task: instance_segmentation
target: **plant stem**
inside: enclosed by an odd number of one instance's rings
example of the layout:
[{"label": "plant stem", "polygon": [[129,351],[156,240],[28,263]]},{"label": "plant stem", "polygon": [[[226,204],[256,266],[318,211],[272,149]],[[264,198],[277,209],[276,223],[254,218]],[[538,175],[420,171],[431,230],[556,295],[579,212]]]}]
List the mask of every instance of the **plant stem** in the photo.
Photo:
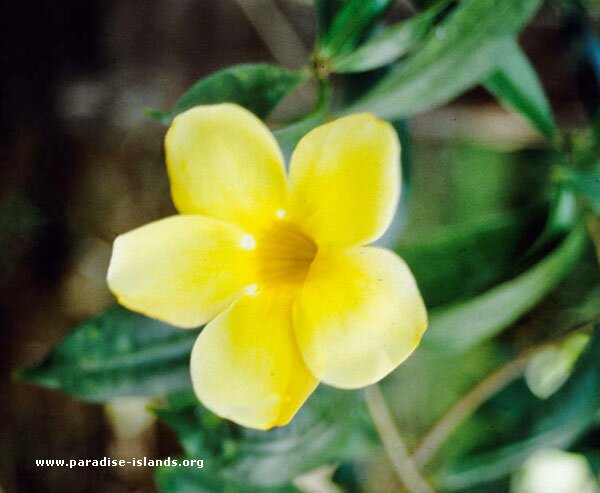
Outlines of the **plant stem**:
[{"label": "plant stem", "polygon": [[557,343],[577,332],[583,332],[589,330],[589,323],[583,323],[573,329],[527,348],[510,361],[488,375],[459,400],[430,430],[423,438],[413,454],[411,458],[417,467],[421,469],[426,467],[442,445],[458,426],[462,423],[478,409],[480,405],[505,387],[513,381],[521,376],[530,360],[541,348]]},{"label": "plant stem", "polygon": [[487,376],[457,402],[430,430],[424,437],[411,457],[418,467],[423,468],[429,463],[441,446],[455,429],[467,418],[475,412],[481,404],[521,375],[525,368],[533,352],[527,351],[493,372]]},{"label": "plant stem", "polygon": [[398,431],[380,388],[376,383],[366,389],[365,394],[366,403],[370,414],[385,450],[397,476],[400,481],[410,493],[435,493],[431,487],[421,475],[420,472],[410,456],[407,448]]}]

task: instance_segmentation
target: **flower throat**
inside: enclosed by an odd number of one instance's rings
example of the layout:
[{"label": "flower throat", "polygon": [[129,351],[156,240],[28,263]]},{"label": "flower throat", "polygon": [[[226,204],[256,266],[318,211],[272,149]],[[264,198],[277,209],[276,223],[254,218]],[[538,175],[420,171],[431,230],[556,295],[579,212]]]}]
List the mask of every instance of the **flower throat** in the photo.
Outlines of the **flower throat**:
[{"label": "flower throat", "polygon": [[256,235],[256,242],[255,251],[257,263],[257,280],[259,285],[266,286],[298,285],[303,282],[307,275],[311,264],[317,252],[317,245],[309,238],[292,222],[284,218],[280,218]]}]

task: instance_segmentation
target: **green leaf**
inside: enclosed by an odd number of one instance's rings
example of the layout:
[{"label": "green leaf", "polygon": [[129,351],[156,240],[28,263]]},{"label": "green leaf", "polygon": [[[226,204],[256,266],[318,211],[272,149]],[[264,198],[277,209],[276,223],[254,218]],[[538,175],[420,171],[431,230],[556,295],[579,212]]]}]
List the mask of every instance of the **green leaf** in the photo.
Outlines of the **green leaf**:
[{"label": "green leaf", "polygon": [[402,242],[394,249],[407,262],[416,278],[422,294],[428,307],[431,308],[476,295],[504,279],[507,274],[514,269],[515,259],[525,250],[532,240],[529,236],[540,220],[539,214],[521,213],[488,216],[468,223],[448,227],[431,235],[412,240]]},{"label": "green leaf", "polygon": [[22,370],[17,373],[18,377],[48,388],[60,389],[78,398],[90,401],[101,402],[124,396],[141,396],[158,395],[191,386],[189,371],[189,356],[199,331],[177,329],[156,320],[148,318],[116,306],[75,326],[74,331],[64,338],[39,365]]},{"label": "green leaf", "polygon": [[441,13],[449,4],[451,0],[443,0],[425,11],[407,20],[386,28],[376,34],[354,51],[335,58],[330,62],[332,71],[339,73],[347,73],[367,71],[387,65],[413,50],[413,48],[423,41]]},{"label": "green leaf", "polygon": [[586,242],[585,229],[580,225],[565,238],[560,245],[535,265],[520,275],[491,289],[484,293],[469,300],[438,308],[430,312],[430,323],[424,338],[424,344],[442,348],[447,352],[462,353],[477,344],[494,336],[512,324],[544,298],[569,272],[583,253]]},{"label": "green leaf", "polygon": [[350,0],[339,8],[328,30],[323,34],[318,43],[317,54],[317,59],[329,59],[339,54],[347,52],[353,49],[378,20],[385,14],[393,2],[393,0]]},{"label": "green leaf", "polygon": [[497,69],[487,79],[484,83],[485,87],[504,104],[521,114],[537,130],[544,136],[551,139],[556,136],[557,130],[549,103],[535,71],[515,39],[507,43],[507,49]]},{"label": "green leaf", "polygon": [[[583,433],[594,424],[600,410],[600,357],[600,332],[598,325],[584,353],[579,359],[573,372],[567,382],[548,399],[541,401],[528,393],[519,404],[519,408],[515,409],[516,403],[511,400],[509,407],[520,415],[520,420],[513,420],[513,425],[522,428],[517,441],[486,452],[478,452],[464,459],[446,470],[439,475],[437,482],[444,490],[459,491],[498,479],[510,473],[519,467],[527,457],[541,448],[567,448]],[[522,381],[515,385],[523,385]]]},{"label": "green leaf", "polygon": [[265,118],[275,108],[278,103],[307,77],[308,72],[293,72],[274,64],[261,63],[259,64],[247,64],[237,65],[217,72],[199,81],[184,93],[175,104],[171,111],[163,113],[152,110],[145,110],[146,114],[154,118],[167,127],[178,114],[198,105],[214,104],[226,102],[235,103],[245,107],[260,118]]},{"label": "green leaf", "polygon": [[556,338],[568,329],[593,324],[600,322],[600,275],[591,242],[587,242],[584,254],[575,267],[545,300],[530,313],[527,326],[529,335],[538,339]]},{"label": "green leaf", "polygon": [[316,0],[314,1],[317,20],[317,43],[326,36],[336,15],[350,0]]},{"label": "green leaf", "polygon": [[575,226],[580,216],[580,212],[578,208],[574,194],[565,187],[555,187],[551,191],[550,209],[542,231],[538,236],[534,244],[528,250],[526,256],[533,257],[546,248],[548,244],[563,236]]},{"label": "green leaf", "polygon": [[346,109],[347,113],[370,111],[383,118],[390,119],[402,118],[427,110],[444,103],[486,78],[506,53],[508,44],[533,15],[541,3],[541,0],[469,0],[460,3],[455,9],[432,33],[422,47],[358,101]]},{"label": "green leaf", "polygon": [[209,469],[205,469],[205,474],[211,474],[232,484],[261,487],[285,486],[297,476],[322,464],[356,457],[371,452],[376,441],[359,393],[335,390],[330,388],[320,388],[310,398],[289,425],[264,432],[243,428],[217,417],[190,399],[182,405],[169,401],[169,407],[155,411],[162,421],[172,428],[182,443],[186,456],[206,458]]},{"label": "green leaf", "polygon": [[341,390],[321,389],[319,394],[311,396],[309,401],[288,426],[265,433],[248,431],[243,442],[239,444],[239,452],[224,470],[224,474],[231,478],[265,486],[284,484],[292,478],[326,463],[366,456],[373,452],[376,440],[360,394]]}]

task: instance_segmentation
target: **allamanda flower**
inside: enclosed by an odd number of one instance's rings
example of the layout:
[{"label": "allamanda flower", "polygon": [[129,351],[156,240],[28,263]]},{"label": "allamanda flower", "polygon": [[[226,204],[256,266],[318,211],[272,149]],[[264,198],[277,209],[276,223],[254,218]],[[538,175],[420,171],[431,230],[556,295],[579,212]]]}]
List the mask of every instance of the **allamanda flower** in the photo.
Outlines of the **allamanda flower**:
[{"label": "allamanda flower", "polygon": [[427,324],[426,310],[415,282],[406,264],[391,251],[365,245],[379,238],[391,223],[399,195],[399,142],[392,126],[368,114],[350,115],[319,127],[302,138],[294,152],[287,178],[280,149],[267,127],[246,109],[230,104],[196,107],[176,117],[164,140],[173,200],[180,214],[144,226],[117,237],[108,273],[108,285],[123,306],[186,329],[206,324],[191,353],[191,376],[198,399],[215,413],[250,428],[266,429],[288,423],[320,381],[339,388],[358,388],[374,383],[396,368],[416,348]]}]

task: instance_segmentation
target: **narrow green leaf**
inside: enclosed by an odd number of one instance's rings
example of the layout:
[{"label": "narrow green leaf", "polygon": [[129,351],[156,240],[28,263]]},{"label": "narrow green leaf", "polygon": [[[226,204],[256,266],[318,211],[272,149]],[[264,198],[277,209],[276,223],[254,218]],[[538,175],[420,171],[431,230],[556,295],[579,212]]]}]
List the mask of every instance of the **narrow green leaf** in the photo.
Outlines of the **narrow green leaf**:
[{"label": "narrow green leaf", "polygon": [[535,257],[551,243],[563,236],[575,226],[580,216],[580,212],[578,208],[574,194],[570,190],[565,187],[555,187],[552,191],[552,196],[550,204],[550,209],[543,228],[536,240],[527,251],[526,255],[529,257]]},{"label": "narrow green leaf", "polygon": [[572,268],[583,252],[586,241],[586,234],[583,226],[578,226],[564,240],[559,246],[529,270],[511,280],[501,284],[480,295],[469,300],[431,311],[429,327],[425,334],[424,343],[442,348],[447,352],[462,353],[477,344],[494,336],[517,320],[546,296]]},{"label": "narrow green leaf", "polygon": [[436,234],[402,242],[394,249],[407,262],[414,274],[427,305],[430,309],[442,305],[479,294],[486,289],[502,281],[514,268],[515,261],[532,242],[530,235],[538,226],[542,215],[529,213],[487,216],[482,219],[446,228]]},{"label": "narrow green leaf", "polygon": [[537,75],[516,40],[512,40],[512,48],[510,42],[507,42],[507,49],[497,69],[487,79],[484,83],[485,87],[504,104],[521,114],[530,124],[544,136],[550,139],[555,137],[557,130],[549,103]]},{"label": "narrow green leaf", "polygon": [[530,394],[527,399],[519,404],[526,414],[533,415],[527,419],[521,414],[521,421],[514,423],[517,427],[524,422],[528,425],[520,432],[520,440],[488,452],[480,452],[462,460],[441,474],[437,482],[446,491],[460,491],[501,478],[518,468],[526,458],[536,451],[543,448],[564,448],[569,446],[594,423],[600,411],[600,358],[600,329],[598,325],[584,353],[579,359],[573,372],[567,382],[554,394],[542,402]]},{"label": "narrow green leaf", "polygon": [[339,73],[361,72],[381,67],[391,63],[407,53],[424,40],[442,11],[448,6],[451,0],[443,0],[424,11],[407,20],[386,28],[376,34],[355,50],[342,56],[336,57],[330,62],[332,71]]},{"label": "narrow green leaf", "polygon": [[16,372],[18,377],[45,387],[59,389],[83,400],[101,402],[124,396],[135,396],[158,395],[191,386],[189,371],[189,354],[199,331],[177,329],[156,320],[139,315],[120,307],[115,307],[83,322],[75,327],[74,331],[64,338],[39,365]]},{"label": "narrow green leaf", "polygon": [[568,329],[593,324],[600,322],[600,275],[591,242],[587,242],[584,253],[571,272],[556,287],[550,295],[533,310],[528,318],[528,334],[539,339],[557,337]]},{"label": "narrow green leaf", "polygon": [[346,109],[347,113],[370,111],[383,118],[390,119],[402,118],[427,110],[444,103],[486,78],[506,53],[508,43],[529,20],[541,4],[541,0],[467,0],[459,4],[455,9],[431,34],[422,47],[358,101]]},{"label": "narrow green leaf", "polygon": [[173,429],[180,440],[188,457],[207,457],[208,469],[204,472],[225,480],[229,483],[263,488],[285,486],[300,474],[326,463],[363,456],[371,452],[376,441],[360,394],[320,387],[310,398],[289,425],[262,432],[240,427],[215,416],[197,403],[181,406],[169,401],[169,407],[155,410],[160,419]]},{"label": "narrow green leaf", "polygon": [[330,27],[320,40],[317,55],[318,58],[329,59],[336,55],[352,50],[359,42],[365,34],[385,13],[394,1],[392,0],[349,0],[346,4],[341,7],[336,14],[332,22]]},{"label": "narrow green leaf", "polygon": [[316,0],[314,1],[317,20],[317,44],[325,37],[329,31],[332,23],[336,15],[344,5],[348,4],[350,0]]},{"label": "narrow green leaf", "polygon": [[260,118],[265,118],[285,96],[307,77],[308,72],[293,72],[273,64],[262,63],[258,64],[244,64],[231,67],[220,71],[200,80],[185,92],[175,104],[171,111],[163,113],[151,109],[144,112],[164,125],[169,125],[178,114],[195,106],[227,102],[236,103],[248,109]]}]

